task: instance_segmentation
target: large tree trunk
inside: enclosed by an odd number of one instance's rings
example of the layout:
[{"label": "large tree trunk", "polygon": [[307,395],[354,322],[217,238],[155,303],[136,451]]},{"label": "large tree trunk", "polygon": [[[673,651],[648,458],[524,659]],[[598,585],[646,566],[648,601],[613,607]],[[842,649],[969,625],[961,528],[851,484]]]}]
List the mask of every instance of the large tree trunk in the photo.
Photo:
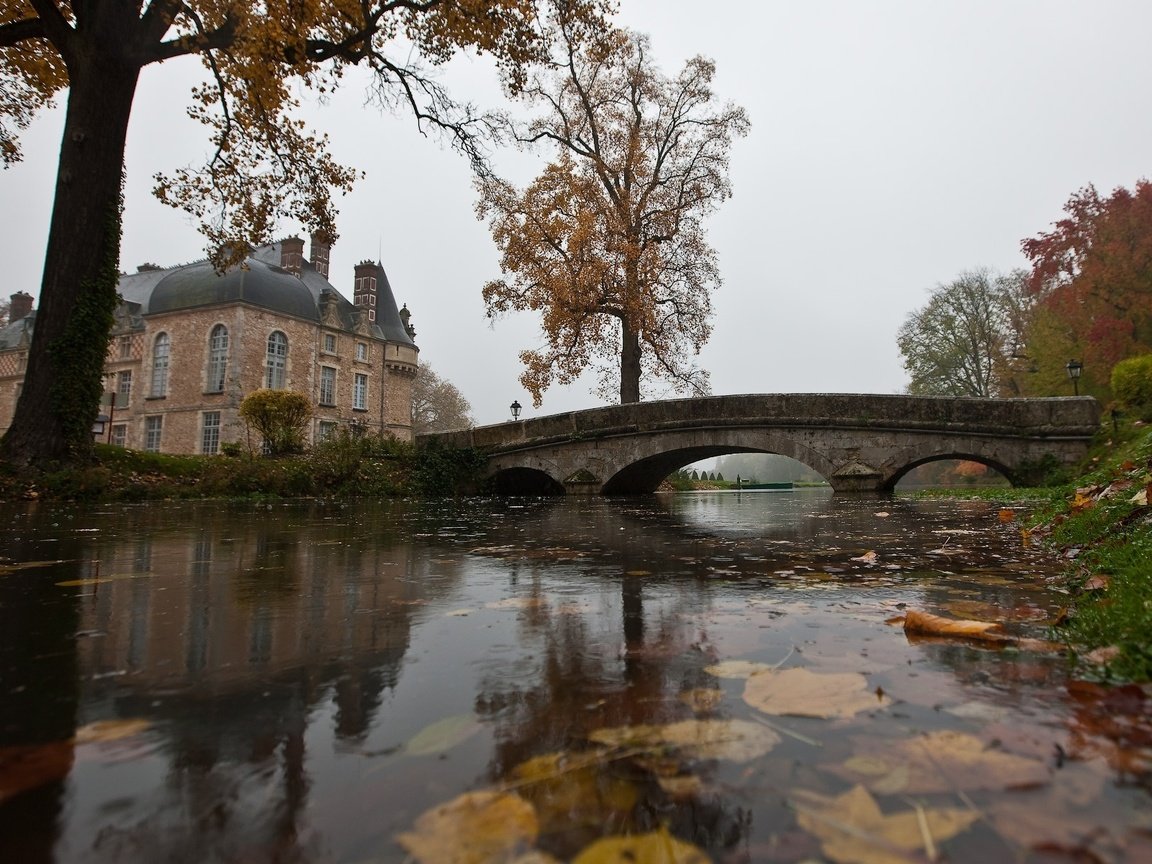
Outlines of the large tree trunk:
[{"label": "large tree trunk", "polygon": [[631,329],[627,322],[622,322],[622,340],[620,366],[620,404],[636,403],[640,401],[641,353],[639,337],[638,333]]},{"label": "large tree trunk", "polygon": [[132,59],[109,59],[107,48],[83,51],[69,64],[70,88],[42,284],[24,383],[11,426],[0,444],[0,455],[20,467],[84,458],[92,452],[91,427],[98,414],[107,341],[116,299],[119,262],[121,195],[125,141],[140,65]]}]

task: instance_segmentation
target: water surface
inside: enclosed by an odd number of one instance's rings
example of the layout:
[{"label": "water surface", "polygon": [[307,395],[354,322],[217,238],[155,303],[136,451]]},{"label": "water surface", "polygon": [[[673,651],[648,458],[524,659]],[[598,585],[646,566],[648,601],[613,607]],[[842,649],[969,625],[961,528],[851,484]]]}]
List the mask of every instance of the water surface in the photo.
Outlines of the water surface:
[{"label": "water surface", "polygon": [[[666,835],[699,848],[711,861],[916,860],[946,853],[951,860],[1149,860],[1149,724],[1144,690],[1069,683],[1058,652],[947,641],[909,640],[896,620],[908,609],[1002,622],[1007,636],[1042,637],[1067,604],[1051,557],[1023,545],[1019,527],[986,502],[842,498],[813,492],[699,493],[639,499],[505,499],[337,506],[176,504],[107,507],[96,512],[44,507],[8,511],[0,552],[9,563],[0,576],[0,861],[121,862],[391,862],[450,859],[424,836],[471,835],[473,851],[493,843],[492,860],[571,861],[601,837]],[[834,702],[827,718],[793,702],[787,683],[780,712],[753,692],[767,675],[780,682],[834,682],[838,695],[861,684],[859,704]],[[920,825],[920,845],[901,846],[901,813]]]}]

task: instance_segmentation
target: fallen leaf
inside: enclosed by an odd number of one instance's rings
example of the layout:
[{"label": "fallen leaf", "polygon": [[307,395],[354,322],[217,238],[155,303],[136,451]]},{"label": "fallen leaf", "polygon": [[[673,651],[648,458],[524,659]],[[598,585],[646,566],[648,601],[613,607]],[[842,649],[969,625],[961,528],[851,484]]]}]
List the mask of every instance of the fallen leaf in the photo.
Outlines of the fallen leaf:
[{"label": "fallen leaf", "polygon": [[724,690],[716,689],[698,688],[681,692],[678,696],[679,701],[685,704],[695,713],[711,713],[724,700]]},{"label": "fallen leaf", "polygon": [[744,679],[760,673],[774,671],[777,667],[766,663],[742,660],[730,660],[705,667],[704,671],[716,677],[723,678]]},{"label": "fallen leaf", "polygon": [[1015,518],[1015,511],[1008,508],[1003,508],[998,511],[998,518],[1001,523],[1011,523]]},{"label": "fallen leaf", "polygon": [[1109,586],[1110,581],[1108,576],[1104,574],[1095,574],[1086,581],[1083,586],[1083,590],[1089,591],[1106,590]]},{"label": "fallen leaf", "polygon": [[725,759],[735,761],[748,761],[768,753],[780,740],[776,733],[761,724],[739,720],[686,720],[666,725],[643,725],[603,728],[592,732],[589,736],[590,740],[607,746],[652,749],[672,747],[688,758],[699,759]]},{"label": "fallen leaf", "polygon": [[1119,646],[1104,646],[1094,649],[1083,656],[1087,662],[1098,665],[1105,665],[1112,662],[1121,654],[1121,650]]},{"label": "fallen leaf", "polygon": [[867,763],[852,759],[839,765],[828,766],[828,770],[853,782],[863,783],[872,791],[883,794],[916,794],[1029,787],[1045,783],[1050,779],[1049,769],[1043,762],[987,747],[981,739],[966,733],[944,730],[905,740],[878,742],[871,739],[859,741],[857,749],[868,754]]},{"label": "fallen leaf", "polygon": [[886,511],[879,511],[872,514],[878,518],[886,518],[890,517],[890,513]]},{"label": "fallen leaf", "polygon": [[537,818],[533,807],[518,795],[488,791],[468,792],[445,804],[430,809],[417,818],[413,830],[396,835],[397,842],[417,861],[427,864],[484,864],[512,859],[517,854],[528,852],[538,834]]},{"label": "fallen leaf", "polygon": [[458,745],[479,731],[480,725],[473,714],[465,714],[444,718],[430,725],[422,730],[404,745],[404,754],[411,756],[422,756],[440,753]]},{"label": "fallen leaf", "polygon": [[824,854],[838,864],[907,864],[920,859],[918,854],[923,851],[931,861],[937,858],[936,844],[943,843],[965,830],[980,818],[974,810],[955,808],[917,808],[885,815],[867,789],[858,785],[842,795],[830,797],[805,790],[794,791],[792,798],[799,826],[820,839]]},{"label": "fallen leaf", "polygon": [[905,614],[904,627],[905,634],[927,636],[944,636],[992,642],[1003,642],[1007,637],[996,631],[1000,629],[1000,624],[966,619],[953,619],[908,609]]},{"label": "fallen leaf", "polygon": [[710,858],[697,847],[670,834],[666,827],[661,826],[657,831],[642,835],[605,837],[592,843],[577,855],[571,864],[709,864]]},{"label": "fallen leaf", "polygon": [[886,705],[891,700],[871,692],[866,677],[857,673],[815,673],[803,668],[794,668],[781,671],[757,674],[748,679],[743,696],[744,702],[766,714],[802,716],[822,718],[851,717],[857,713]]},{"label": "fallen leaf", "polygon": [[151,725],[149,721],[141,718],[122,719],[95,721],[77,729],[74,738],[75,743],[79,745],[116,741],[136,735],[147,730]]},{"label": "fallen leaf", "polygon": [[868,551],[861,555],[862,556],[853,557],[849,560],[856,562],[869,563],[875,563],[879,557],[875,551]]},{"label": "fallen leaf", "polygon": [[641,795],[632,782],[603,770],[608,758],[602,752],[593,751],[586,753],[557,752],[539,756],[518,765],[513,771],[514,781],[509,785],[534,807],[543,832],[548,833],[553,826],[558,830],[571,830],[573,826],[585,826],[599,831],[604,824],[617,824],[623,821],[636,805]]}]

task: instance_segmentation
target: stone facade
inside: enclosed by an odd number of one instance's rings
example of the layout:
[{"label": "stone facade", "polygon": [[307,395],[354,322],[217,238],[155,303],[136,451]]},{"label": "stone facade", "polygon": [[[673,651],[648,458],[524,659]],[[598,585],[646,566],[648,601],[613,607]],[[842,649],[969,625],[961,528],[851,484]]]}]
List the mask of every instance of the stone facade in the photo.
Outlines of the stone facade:
[{"label": "stone facade", "polygon": [[[251,441],[237,410],[245,395],[266,386],[304,392],[315,408],[307,440],[312,444],[341,426],[411,440],[411,393],[419,356],[407,309],[398,309],[385,273],[379,263],[363,262],[356,267],[356,306],[344,298],[326,279],[330,246],[313,237],[312,254],[318,266],[303,257],[303,240],[292,238],[254,250],[242,265],[218,275],[207,261],[164,270],[149,265],[121,278],[121,298],[106,357],[102,440],[128,447],[168,453],[211,454],[228,442],[258,448],[261,442]],[[0,331],[0,429],[6,429],[14,414],[35,319],[27,294],[13,297],[13,320]]]}]

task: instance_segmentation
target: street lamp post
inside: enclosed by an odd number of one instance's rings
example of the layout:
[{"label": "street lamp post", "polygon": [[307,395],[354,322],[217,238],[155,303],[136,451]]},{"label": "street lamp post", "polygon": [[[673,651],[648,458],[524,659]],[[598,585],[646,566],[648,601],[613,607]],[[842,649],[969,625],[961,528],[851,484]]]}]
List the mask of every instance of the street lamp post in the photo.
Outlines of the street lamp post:
[{"label": "street lamp post", "polygon": [[1074,395],[1078,396],[1078,382],[1081,376],[1083,365],[1081,362],[1071,358],[1065,367],[1074,387]]},{"label": "street lamp post", "polygon": [[514,421],[519,418],[522,408],[517,399],[510,406],[510,410]]}]

